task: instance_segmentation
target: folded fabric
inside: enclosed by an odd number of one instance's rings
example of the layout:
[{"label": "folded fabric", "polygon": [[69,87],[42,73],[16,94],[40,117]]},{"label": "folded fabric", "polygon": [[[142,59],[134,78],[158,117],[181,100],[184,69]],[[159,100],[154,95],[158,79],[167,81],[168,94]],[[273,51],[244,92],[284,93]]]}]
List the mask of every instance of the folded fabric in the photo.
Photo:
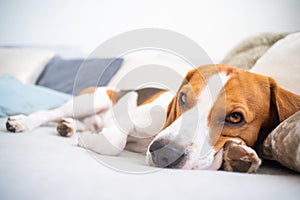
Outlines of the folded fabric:
[{"label": "folded fabric", "polygon": [[123,59],[118,58],[116,59],[112,58],[90,59],[85,60],[83,59],[64,59],[58,56],[56,56],[48,63],[35,84],[39,85],[44,86],[55,90],[71,94],[78,94],[82,90],[91,87],[106,86],[110,80],[120,68],[123,61]]},{"label": "folded fabric", "polygon": [[58,106],[69,100],[72,96],[68,94],[63,93],[50,89],[43,87],[30,84],[24,84],[11,75],[9,74],[5,74],[0,77],[0,117],[4,117],[19,114],[26,114],[26,115],[39,110],[50,109]]},{"label": "folded fabric", "polygon": [[280,124],[268,136],[263,143],[260,150],[260,156],[263,158],[277,161],[283,165],[300,173],[300,148],[299,144],[300,138],[300,111],[298,111]]}]

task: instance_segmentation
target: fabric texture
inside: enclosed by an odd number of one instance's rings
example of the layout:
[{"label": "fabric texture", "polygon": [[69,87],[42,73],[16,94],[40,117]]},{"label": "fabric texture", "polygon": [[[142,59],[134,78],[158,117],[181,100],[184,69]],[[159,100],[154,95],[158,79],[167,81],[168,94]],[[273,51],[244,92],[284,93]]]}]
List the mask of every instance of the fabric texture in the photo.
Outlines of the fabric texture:
[{"label": "fabric texture", "polygon": [[41,74],[36,83],[38,85],[44,86],[52,89],[71,94],[78,94],[80,91],[89,87],[105,86],[119,69],[124,59],[115,59],[111,58],[103,59],[91,59],[87,60],[81,59],[64,59],[60,57],[56,56],[50,61]]},{"label": "fabric texture", "polygon": [[62,104],[71,98],[71,95],[66,94],[59,92],[43,87],[30,84],[24,84],[11,75],[9,74],[5,74],[0,77],[0,117],[2,117],[20,114],[29,114],[36,111],[40,110],[49,109],[56,107]]},{"label": "fabric texture", "polygon": [[264,55],[271,46],[281,39],[285,37],[289,33],[263,33],[258,35],[250,37],[241,42],[232,49],[225,57],[221,62],[222,63],[228,65],[234,66],[242,69],[247,70],[251,69],[259,58]]},{"label": "fabric texture", "polygon": [[265,140],[261,149],[260,155],[266,159],[275,160],[279,162],[283,165],[300,173],[300,147],[299,143],[300,139],[300,111],[299,111],[284,121],[275,129],[271,132]]}]

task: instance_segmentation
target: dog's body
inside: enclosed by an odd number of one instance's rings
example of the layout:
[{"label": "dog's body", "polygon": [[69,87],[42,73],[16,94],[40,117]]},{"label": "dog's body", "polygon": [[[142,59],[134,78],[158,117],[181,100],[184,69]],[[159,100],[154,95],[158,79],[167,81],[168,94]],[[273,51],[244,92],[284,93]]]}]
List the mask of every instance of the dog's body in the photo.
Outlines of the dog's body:
[{"label": "dog's body", "polygon": [[261,163],[260,159],[252,148],[266,137],[266,135],[285,119],[300,109],[300,97],[279,87],[272,78],[266,77],[223,65],[206,65],[189,72],[175,96],[171,91],[152,88],[126,91],[117,91],[104,87],[85,91],[80,95],[58,108],[48,111],[42,111],[26,116],[17,116],[9,118],[6,125],[8,130],[12,132],[19,132],[32,129],[50,121],[59,121],[57,130],[62,135],[67,136],[71,135],[76,131],[83,131],[79,138],[79,145],[104,155],[118,155],[124,148],[137,152],[146,152],[147,163],[152,166],[191,169],[219,169],[222,165],[225,170],[232,171],[255,172]]}]

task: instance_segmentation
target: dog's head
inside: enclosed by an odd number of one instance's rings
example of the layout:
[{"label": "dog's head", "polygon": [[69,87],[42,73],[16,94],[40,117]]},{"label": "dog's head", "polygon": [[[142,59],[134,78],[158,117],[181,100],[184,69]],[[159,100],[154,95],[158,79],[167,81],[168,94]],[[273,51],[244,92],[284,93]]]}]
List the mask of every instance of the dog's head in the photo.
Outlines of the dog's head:
[{"label": "dog's head", "polygon": [[282,121],[300,109],[300,97],[279,87],[272,78],[237,69],[237,68],[221,65],[206,65],[198,68],[189,72],[180,87],[176,95],[170,103],[167,112],[167,117],[164,128],[155,138],[148,147],[147,156],[147,161],[149,165],[160,167],[180,168],[189,169],[218,169],[222,163],[222,150],[226,142],[230,140],[237,140],[251,147],[261,138],[265,138],[265,133],[269,133],[273,129]]}]

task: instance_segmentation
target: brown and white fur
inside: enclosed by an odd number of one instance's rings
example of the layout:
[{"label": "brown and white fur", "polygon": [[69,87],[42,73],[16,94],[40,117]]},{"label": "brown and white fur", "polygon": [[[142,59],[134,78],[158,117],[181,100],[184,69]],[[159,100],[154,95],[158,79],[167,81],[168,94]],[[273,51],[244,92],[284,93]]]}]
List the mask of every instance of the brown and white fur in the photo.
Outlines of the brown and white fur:
[{"label": "brown and white fur", "polygon": [[125,149],[137,152],[146,152],[146,161],[150,166],[190,169],[217,169],[222,168],[228,171],[255,172],[260,165],[261,160],[253,149],[258,144],[281,122],[300,109],[300,97],[278,86],[272,78],[256,74],[225,65],[206,65],[190,71],[186,76],[175,95],[170,91],[151,88],[147,89],[124,91],[118,91],[103,87],[88,90],[56,109],[34,113],[28,116],[19,116],[9,117],[6,126],[10,132],[20,132],[33,129],[50,121],[59,121],[57,129],[60,134],[67,136],[71,135],[76,131],[81,132],[79,138],[78,145],[82,146],[101,154],[108,155],[117,155]]}]

